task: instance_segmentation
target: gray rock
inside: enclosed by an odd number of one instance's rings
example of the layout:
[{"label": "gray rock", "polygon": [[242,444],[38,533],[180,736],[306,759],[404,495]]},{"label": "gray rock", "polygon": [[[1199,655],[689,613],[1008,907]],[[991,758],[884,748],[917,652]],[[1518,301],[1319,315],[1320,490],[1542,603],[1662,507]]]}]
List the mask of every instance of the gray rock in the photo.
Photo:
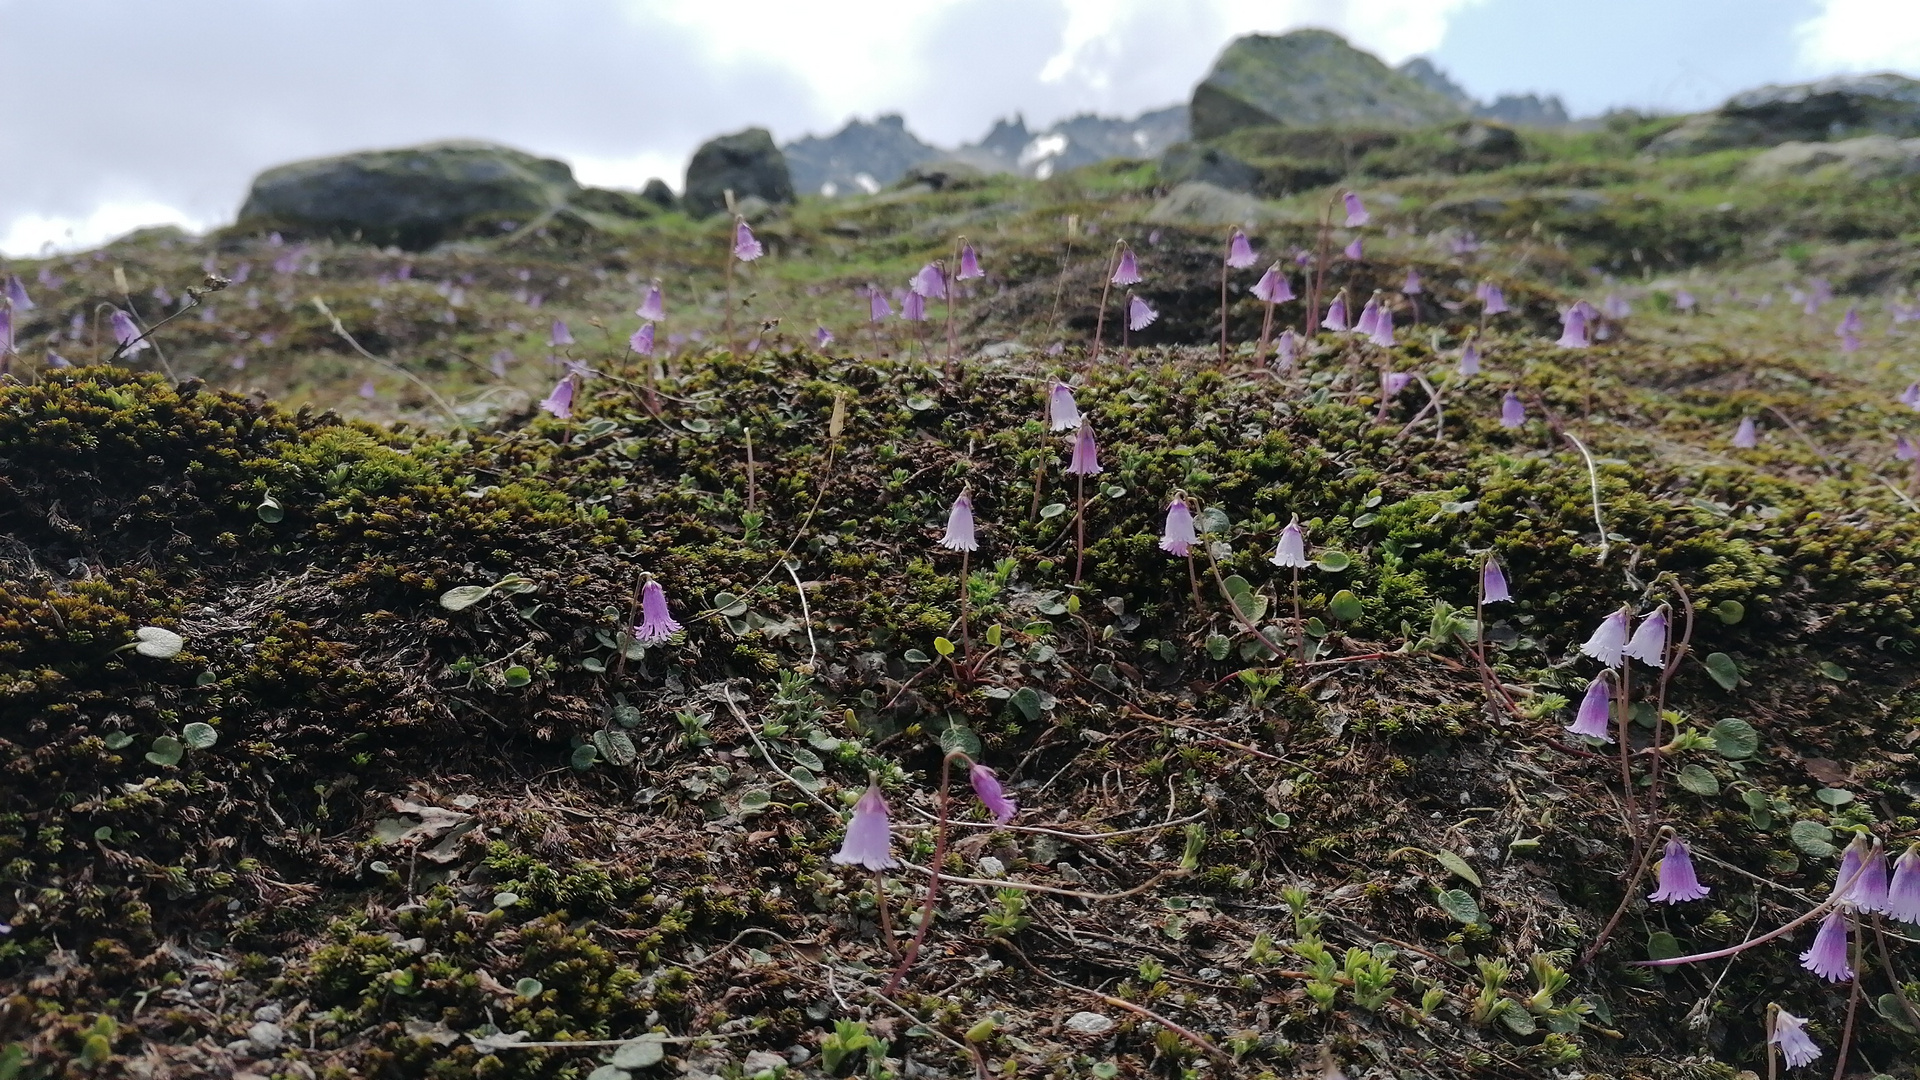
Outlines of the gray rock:
[{"label": "gray rock", "polygon": [[284,1015],[282,1007],[278,1004],[269,1003],[256,1009],[253,1014],[254,1020],[272,1023],[277,1023],[281,1021]]},{"label": "gray rock", "polygon": [[1829,143],[1787,142],[1763,152],[1748,162],[1744,172],[1753,179],[1772,179],[1789,176],[1803,176],[1825,170],[1847,174],[1857,180],[1920,174],[1920,138],[1898,139],[1883,134]]},{"label": "gray rock", "polygon": [[1792,141],[1813,142],[1876,134],[1900,138],[1920,137],[1920,82],[1897,74],[1883,73],[1874,75],[1842,76],[1810,83],[1766,86],[1733,96],[1718,110],[1689,118],[1677,128],[1655,140],[1647,149],[1656,155],[1691,154],[1738,147],[1771,146]]},{"label": "gray rock", "polygon": [[256,1053],[269,1054],[277,1052],[285,1041],[285,1031],[276,1023],[263,1020],[256,1022],[249,1027],[247,1033],[247,1040]]},{"label": "gray rock", "polygon": [[664,210],[672,210],[679,206],[679,198],[665,182],[658,178],[650,178],[640,193],[641,197]]},{"label": "gray rock", "polygon": [[1302,30],[1279,36],[1251,34],[1231,41],[1195,91],[1190,104],[1191,137],[1201,141],[1244,127],[1270,125],[1305,127],[1413,127],[1439,124],[1460,118],[1468,110],[1463,103],[1404,71],[1396,71],[1372,55],[1352,47],[1339,35],[1323,30]]},{"label": "gray rock", "polygon": [[688,167],[682,204],[689,215],[699,219],[726,209],[725,191],[731,190],[736,201],[754,195],[773,205],[791,204],[796,196],[785,158],[765,128],[752,128],[710,140],[696,151]]},{"label": "gray rock", "polygon": [[748,1053],[745,1057],[742,1064],[743,1071],[750,1077],[783,1069],[789,1064],[787,1060],[782,1054],[761,1050],[756,1050]]},{"label": "gray rock", "polygon": [[366,152],[288,164],[268,170],[256,178],[239,215],[238,227],[258,232],[276,229],[287,233],[328,235],[417,250],[460,236],[475,234],[498,235],[504,222],[518,225],[563,206],[580,191],[567,164],[488,143],[446,142],[402,149]]},{"label": "gray rock", "polygon": [[872,192],[898,181],[911,167],[939,156],[941,152],[908,131],[900,114],[886,114],[870,122],[854,120],[830,137],[808,136],[782,147],[796,190],[830,197]]},{"label": "gray rock", "polygon": [[1517,160],[1522,150],[1522,144],[1517,132],[1510,126],[1500,123],[1492,123],[1476,120],[1455,128],[1451,134],[1456,144],[1462,149],[1476,153],[1512,160]]},{"label": "gray rock", "polygon": [[1149,223],[1223,226],[1252,224],[1271,219],[1275,215],[1265,205],[1250,196],[1198,181],[1191,181],[1178,185],[1148,211],[1144,218]]},{"label": "gray rock", "polygon": [[1082,1011],[1074,1014],[1065,1021],[1065,1028],[1071,1033],[1082,1036],[1098,1036],[1112,1029],[1115,1025],[1113,1020],[1103,1015],[1088,1011]]},{"label": "gray rock", "polygon": [[953,190],[957,191],[978,187],[987,179],[988,173],[979,167],[966,161],[955,158],[943,158],[917,164],[905,171],[899,180],[903,185],[922,184],[934,191]]},{"label": "gray rock", "polygon": [[1227,191],[1251,194],[1259,190],[1262,174],[1259,168],[1217,147],[1182,142],[1168,149],[1159,161],[1159,176],[1162,183],[1175,186],[1190,181],[1202,182]]}]

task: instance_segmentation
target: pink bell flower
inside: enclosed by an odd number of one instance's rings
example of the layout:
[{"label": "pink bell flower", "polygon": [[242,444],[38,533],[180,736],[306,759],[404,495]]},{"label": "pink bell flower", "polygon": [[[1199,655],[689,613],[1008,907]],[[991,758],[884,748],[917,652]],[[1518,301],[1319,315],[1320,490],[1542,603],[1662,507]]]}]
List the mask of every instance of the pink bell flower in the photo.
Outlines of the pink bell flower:
[{"label": "pink bell flower", "polygon": [[1754,420],[1751,416],[1746,416],[1740,421],[1732,438],[1732,446],[1741,449],[1754,449],[1757,445],[1757,432]]},{"label": "pink bell flower", "polygon": [[958,280],[969,280],[984,277],[984,272],[981,268],[975,248],[970,244],[963,246],[960,258],[959,272],[954,276]]},{"label": "pink bell flower", "polygon": [[1069,465],[1066,470],[1067,474],[1082,476],[1098,474],[1103,471],[1099,463],[1097,446],[1091,426],[1083,420],[1078,429]]},{"label": "pink bell flower", "polygon": [[1383,372],[1380,377],[1380,386],[1383,405],[1394,401],[1413,381],[1412,373],[1396,372]]},{"label": "pink bell flower", "polygon": [[835,340],[835,336],[824,324],[816,327],[815,337],[816,347],[825,348]]},{"label": "pink bell flower", "polygon": [[940,268],[936,263],[928,263],[910,280],[910,287],[912,292],[926,299],[947,299],[947,285]]},{"label": "pink bell flower", "polygon": [[[151,342],[145,338],[131,317],[125,312],[116,308],[112,310],[109,320],[110,328],[117,345],[121,348],[123,356],[130,357],[152,346]],[[9,323],[9,339],[11,339],[11,324]]]},{"label": "pink bell flower", "polygon": [[860,866],[875,872],[899,866],[890,853],[890,822],[887,804],[877,784],[871,784],[857,803],[843,839],[841,849],[829,858],[836,864]]},{"label": "pink bell flower", "polygon": [[1284,568],[1304,568],[1309,565],[1305,551],[1303,530],[1296,513],[1282,531],[1275,553],[1269,560],[1273,565]]},{"label": "pink bell flower", "polygon": [[6,285],[5,293],[7,302],[15,312],[24,312],[33,310],[36,306],[31,299],[20,278],[16,275],[9,275]]},{"label": "pink bell flower", "polygon": [[1275,262],[1263,274],[1259,280],[1250,290],[1257,299],[1267,303],[1281,303],[1295,299],[1288,276],[1281,271],[1281,263]]},{"label": "pink bell flower", "polygon": [[554,320],[551,325],[550,336],[550,347],[559,348],[575,344],[575,340],[565,322],[561,320]]},{"label": "pink bell flower", "polygon": [[1241,229],[1235,229],[1231,234],[1228,253],[1225,260],[1226,266],[1235,269],[1244,269],[1253,265],[1258,260],[1246,235]]},{"label": "pink bell flower", "polygon": [[1323,324],[1327,329],[1338,332],[1343,332],[1349,329],[1349,324],[1345,291],[1343,290],[1330,302]]},{"label": "pink bell flower", "polygon": [[1656,670],[1665,668],[1669,628],[1669,609],[1664,603],[1641,622],[1622,651],[1624,656],[1635,659]]},{"label": "pink bell flower", "polygon": [[1423,293],[1424,289],[1421,277],[1417,269],[1409,267],[1400,290],[1403,295],[1415,295]]},{"label": "pink bell flower", "polygon": [[1563,333],[1556,343],[1560,348],[1588,348],[1590,343],[1588,332],[1587,318],[1583,310],[1577,306],[1568,310],[1563,316]]},{"label": "pink bell flower", "polygon": [[1049,393],[1049,419],[1050,429],[1054,431],[1075,430],[1081,425],[1082,418],[1071,387],[1065,383],[1056,380],[1051,386]]},{"label": "pink bell flower", "polygon": [[1464,377],[1471,377],[1479,374],[1481,370],[1481,354],[1476,342],[1470,338],[1464,345],[1461,352],[1458,369],[1460,375]]},{"label": "pink bell flower", "polygon": [[378,397],[378,391],[374,381],[370,378],[366,378],[359,388],[358,393],[363,399],[371,401]]},{"label": "pink bell flower", "polygon": [[1504,298],[1503,288],[1490,281],[1483,281],[1476,289],[1476,297],[1482,300],[1484,314],[1489,316],[1506,312],[1510,310]]},{"label": "pink bell flower", "polygon": [[1576,713],[1575,721],[1565,729],[1572,733],[1611,743],[1615,741],[1610,729],[1610,717],[1612,705],[1612,677],[1610,671],[1603,671],[1591,681]]},{"label": "pink bell flower", "polygon": [[1276,343],[1276,357],[1278,369],[1282,371],[1290,370],[1294,364],[1300,351],[1302,340],[1291,327],[1283,331]]},{"label": "pink bell flower", "polygon": [[1123,248],[1115,270],[1110,279],[1112,285],[1125,286],[1139,283],[1142,279],[1139,273],[1135,256],[1131,248]]},{"label": "pink bell flower", "polygon": [[1522,400],[1512,391],[1508,391],[1503,399],[1500,422],[1502,427],[1512,429],[1524,426],[1527,419],[1526,409]]},{"label": "pink bell flower", "polygon": [[1159,318],[1158,313],[1146,301],[1136,295],[1129,298],[1127,328],[1133,332],[1140,332]]},{"label": "pink bell flower", "polygon": [[649,322],[657,322],[664,319],[664,301],[661,285],[657,279],[651,285],[645,298],[635,314]]},{"label": "pink bell flower", "polygon": [[1822,1056],[1823,1051],[1805,1030],[1805,1019],[1794,1015],[1775,1005],[1773,1015],[1772,1028],[1768,1036],[1768,1042],[1780,1052],[1782,1058],[1790,1069],[1810,1064]]},{"label": "pink bell flower", "polygon": [[655,349],[655,325],[650,322],[645,324],[631,336],[629,342],[630,348],[634,353],[644,356],[652,356]]},{"label": "pink bell flower", "polygon": [[1352,191],[1344,192],[1343,200],[1346,213],[1345,228],[1357,228],[1367,225],[1370,221],[1370,215],[1359,196]]},{"label": "pink bell flower", "polygon": [[1800,954],[1801,965],[1807,970],[1835,983],[1848,981],[1855,975],[1848,958],[1849,937],[1847,916],[1836,909],[1824,918],[1809,949]]},{"label": "pink bell flower", "polygon": [[1902,461],[1910,461],[1920,460],[1920,448],[1905,435],[1901,434],[1896,436],[1893,453],[1895,458]]},{"label": "pink bell flower", "polygon": [[1194,519],[1185,498],[1177,497],[1169,505],[1159,546],[1164,551],[1177,557],[1189,557],[1193,545],[1198,542]]},{"label": "pink bell flower", "polygon": [[1913,844],[1895,861],[1892,879],[1888,892],[1887,911],[1892,917],[1908,924],[1920,925],[1920,844]]},{"label": "pink bell flower", "polygon": [[1631,612],[1624,606],[1605,618],[1580,650],[1584,654],[1600,662],[1609,669],[1619,668],[1623,666],[1630,634]]},{"label": "pink bell flower", "polygon": [[919,292],[909,291],[902,303],[901,317],[909,321],[926,321],[926,300]]},{"label": "pink bell flower", "polygon": [[876,288],[869,286],[870,306],[870,321],[877,322],[884,320],[893,314],[892,309],[883,293]]},{"label": "pink bell flower", "polygon": [[574,378],[569,374],[562,377],[546,398],[541,401],[539,407],[560,420],[571,420],[574,394]]},{"label": "pink bell flower", "polygon": [[971,552],[978,549],[972,505],[969,495],[963,491],[952,504],[945,532],[939,541],[939,545],[949,550]]},{"label": "pink bell flower", "polygon": [[1701,899],[1709,894],[1710,889],[1699,882],[1686,845],[1676,836],[1668,840],[1661,858],[1656,866],[1657,889],[1647,897],[1652,902],[1672,904]]},{"label": "pink bell flower", "polygon": [[1355,237],[1343,250],[1344,257],[1352,261],[1360,261],[1363,257],[1363,240],[1359,237]]},{"label": "pink bell flower", "polygon": [[1500,563],[1496,557],[1489,555],[1483,564],[1481,578],[1481,596],[1483,604],[1511,602],[1508,580]]},{"label": "pink bell flower", "polygon": [[1375,316],[1369,333],[1373,344],[1382,347],[1391,347],[1394,342],[1393,314],[1391,308],[1385,304],[1381,304],[1376,307]]},{"label": "pink bell flower", "polygon": [[969,779],[976,795],[996,822],[1004,826],[1017,814],[1017,806],[1006,795],[1002,786],[992,770],[975,762],[969,769]]},{"label": "pink bell flower", "polygon": [[667,639],[682,629],[682,625],[671,617],[668,602],[662,586],[650,577],[645,583],[642,590],[642,622],[632,630],[632,638],[639,643],[656,643]]},{"label": "pink bell flower", "polygon": [[750,262],[761,258],[765,253],[764,247],[754,236],[747,222],[742,218],[736,218],[735,239],[732,251],[733,257],[739,261]]}]

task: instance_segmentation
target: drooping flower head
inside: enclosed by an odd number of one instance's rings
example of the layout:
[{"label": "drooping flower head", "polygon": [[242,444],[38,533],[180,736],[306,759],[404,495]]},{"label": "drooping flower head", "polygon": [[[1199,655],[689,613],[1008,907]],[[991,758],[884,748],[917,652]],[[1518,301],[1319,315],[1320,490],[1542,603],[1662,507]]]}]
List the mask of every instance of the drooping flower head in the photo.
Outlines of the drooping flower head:
[{"label": "drooping flower head", "polygon": [[1523,402],[1514,391],[1508,391],[1503,399],[1501,413],[1501,425],[1506,428],[1518,428],[1524,426],[1527,419],[1526,410]]},{"label": "drooping flower head", "polygon": [[1629,637],[1631,614],[1630,609],[1624,606],[1605,618],[1586,643],[1581,646],[1582,653],[1600,662],[1607,668],[1619,668],[1623,666]]},{"label": "drooping flower head", "polygon": [[378,391],[374,381],[370,378],[365,378],[358,389],[358,393],[363,399],[371,401],[378,396]]},{"label": "drooping flower head", "polygon": [[969,769],[969,780],[977,796],[990,814],[998,824],[1005,825],[1017,814],[1017,806],[1006,795],[1001,784],[992,770],[975,762]]},{"label": "drooping flower head", "polygon": [[667,598],[661,585],[650,577],[642,587],[642,622],[632,630],[633,640],[643,643],[654,643],[666,640],[683,627],[671,617]]},{"label": "drooping flower head", "polygon": [[1415,295],[1423,293],[1424,289],[1421,277],[1417,269],[1409,267],[1400,290],[1405,295]]},{"label": "drooping flower head", "polygon": [[828,328],[823,325],[819,325],[816,329],[815,336],[816,346],[819,348],[824,348],[829,345],[835,340],[835,336]]},{"label": "drooping flower head", "polygon": [[1863,344],[1861,338],[1855,333],[1850,331],[1841,334],[1841,347],[1844,353],[1853,353],[1859,351]]},{"label": "drooping flower head", "polygon": [[1097,474],[1103,471],[1099,463],[1097,446],[1091,425],[1083,420],[1079,425],[1069,465],[1066,470],[1067,474],[1084,476]]},{"label": "drooping flower head", "polygon": [[980,266],[975,248],[970,243],[963,246],[960,258],[959,271],[954,277],[958,280],[968,280],[984,277],[984,272]]},{"label": "drooping flower head", "polygon": [[540,407],[558,419],[567,420],[572,419],[572,408],[575,389],[573,375],[569,374],[562,377],[547,397],[540,402]]},{"label": "drooping flower head", "polygon": [[1050,387],[1048,404],[1050,429],[1054,431],[1073,430],[1080,426],[1082,418],[1071,387],[1061,381],[1055,380]]},{"label": "drooping flower head", "polygon": [[150,347],[152,343],[144,337],[131,317],[126,312],[115,308],[109,318],[110,327],[116,342],[126,356],[130,357]]},{"label": "drooping flower head", "polygon": [[1757,445],[1757,432],[1754,420],[1750,415],[1742,418],[1732,438],[1732,445],[1737,448],[1744,449],[1754,449]]},{"label": "drooping flower head", "polygon": [[1863,323],[1856,306],[1850,305],[1842,319],[1835,329],[1835,335],[1843,337],[1859,334],[1863,328]]},{"label": "drooping flower head", "polygon": [[1392,310],[1387,304],[1381,304],[1377,308],[1370,335],[1373,344],[1383,347],[1391,347],[1394,342],[1394,327]]},{"label": "drooping flower head", "polygon": [[7,302],[15,312],[24,312],[33,310],[35,306],[21,280],[17,275],[10,275],[6,284],[5,294]]},{"label": "drooping flower head", "polygon": [[1912,383],[1901,392],[1897,399],[1901,403],[1913,409],[1920,410],[1920,380]]},{"label": "drooping flower head", "polygon": [[1282,371],[1290,370],[1297,358],[1300,350],[1302,340],[1290,326],[1282,332],[1276,344],[1276,357],[1278,369]]},{"label": "drooping flower head", "polygon": [[1628,302],[1617,293],[1609,293],[1603,301],[1602,309],[1607,317],[1616,321],[1624,319],[1631,314],[1631,308]]},{"label": "drooping flower head", "polygon": [[1592,680],[1577,710],[1574,722],[1565,729],[1570,732],[1610,743],[1615,741],[1610,729],[1610,718],[1612,703],[1612,674],[1610,670],[1604,670]]},{"label": "drooping flower head", "polygon": [[1843,854],[1835,879],[1834,896],[1843,910],[1886,913],[1889,906],[1889,889],[1884,848],[1877,839],[1870,841],[1866,835],[1856,835]]},{"label": "drooping flower head", "polygon": [[1912,845],[1896,860],[1891,883],[1888,892],[1887,911],[1894,918],[1909,924],[1920,924],[1920,842]]},{"label": "drooping flower head", "polygon": [[750,262],[761,258],[765,253],[764,247],[754,236],[744,217],[736,217],[732,254],[734,258],[740,261]]},{"label": "drooping flower head", "polygon": [[1362,237],[1355,237],[1343,250],[1343,254],[1348,260],[1357,261],[1361,260],[1364,254]]},{"label": "drooping flower head", "polygon": [[1259,280],[1250,290],[1257,299],[1267,303],[1280,303],[1292,300],[1294,296],[1288,276],[1282,272],[1280,263],[1276,261],[1263,274]]},{"label": "drooping flower head", "polygon": [[1590,345],[1586,313],[1576,305],[1563,314],[1563,333],[1556,343],[1560,348],[1586,348]]},{"label": "drooping flower head", "polygon": [[643,356],[651,356],[655,349],[655,327],[653,323],[646,323],[630,337],[629,343],[631,351]]},{"label": "drooping flower head", "polygon": [[909,321],[926,321],[926,300],[919,292],[909,291],[902,302],[901,317]]},{"label": "drooping flower head", "polygon": [[1162,536],[1158,544],[1161,549],[1177,557],[1190,556],[1192,547],[1197,541],[1195,522],[1188,504],[1183,497],[1176,495],[1168,507]]},{"label": "drooping flower head", "polygon": [[884,320],[892,315],[892,309],[886,297],[877,287],[869,286],[870,308],[870,321],[877,322]]},{"label": "drooping flower head", "polygon": [[1127,326],[1130,331],[1135,332],[1143,330],[1157,320],[1159,314],[1137,294],[1129,297]]},{"label": "drooping flower head", "polygon": [[1135,256],[1131,248],[1123,246],[1115,269],[1110,280],[1113,285],[1124,286],[1135,284],[1142,280],[1139,273]]},{"label": "drooping flower head", "polygon": [[1355,192],[1349,191],[1344,193],[1343,198],[1346,213],[1345,228],[1357,228],[1367,225],[1370,220],[1370,215],[1360,198]]},{"label": "drooping flower head", "polygon": [[926,299],[945,299],[947,295],[947,285],[940,266],[937,262],[929,262],[909,281],[912,292]]},{"label": "drooping flower head", "polygon": [[1657,889],[1647,898],[1654,902],[1671,904],[1701,899],[1709,894],[1710,889],[1699,883],[1687,846],[1676,836],[1669,839],[1656,868]]},{"label": "drooping flower head", "polygon": [[1332,331],[1341,332],[1349,330],[1346,296],[1344,289],[1336,295],[1330,304],[1323,322],[1324,327]]},{"label": "drooping flower head", "polygon": [[1637,660],[1655,669],[1661,669],[1665,667],[1669,632],[1669,608],[1663,604],[1642,621],[1623,650],[1623,655]]},{"label": "drooping flower head", "polygon": [[1896,436],[1893,453],[1895,458],[1902,461],[1911,461],[1920,460],[1920,448],[1905,435],[1901,434]]},{"label": "drooping flower head", "polygon": [[1807,970],[1832,982],[1843,982],[1852,978],[1854,973],[1848,958],[1849,938],[1847,916],[1838,909],[1825,916],[1810,948],[1800,954],[1801,965]]},{"label": "drooping flower head", "polygon": [[1460,375],[1464,377],[1471,377],[1479,374],[1481,369],[1481,354],[1476,341],[1470,337],[1463,346],[1460,357],[1458,370]]},{"label": "drooping flower head", "polygon": [[968,493],[963,490],[952,505],[945,532],[939,541],[939,545],[950,550],[971,552],[978,550],[972,504]]},{"label": "drooping flower head", "polygon": [[876,782],[871,784],[856,804],[840,850],[830,858],[835,864],[860,866],[874,872],[899,866],[890,851],[890,823],[888,806]]},{"label": "drooping flower head", "polygon": [[1375,320],[1380,310],[1379,297],[1377,291],[1366,303],[1363,307],[1360,314],[1353,324],[1353,332],[1363,335],[1369,335],[1373,333]]},{"label": "drooping flower head", "polygon": [[551,323],[550,338],[550,346],[556,348],[574,345],[575,340],[568,327],[564,321],[556,319]]},{"label": "drooping flower head", "polygon": [[1496,557],[1490,554],[1482,565],[1481,582],[1481,593],[1482,603],[1489,603],[1511,602],[1508,580],[1501,565]]},{"label": "drooping flower head", "polygon": [[1225,262],[1228,267],[1235,269],[1244,269],[1251,266],[1258,260],[1244,231],[1236,228],[1231,235]]},{"label": "drooping flower head", "polygon": [[1276,566],[1286,568],[1303,568],[1309,565],[1305,551],[1303,531],[1297,515],[1292,516],[1289,524],[1282,530],[1275,553],[1270,560]]},{"label": "drooping flower head", "polygon": [[1383,403],[1390,403],[1400,395],[1413,380],[1413,374],[1402,372],[1383,372],[1380,377],[1381,394]]},{"label": "drooping flower head", "polygon": [[646,296],[636,313],[640,317],[650,322],[657,322],[664,319],[664,303],[663,294],[660,282],[656,279],[652,283]]},{"label": "drooping flower head", "polygon": [[1778,1050],[1789,1069],[1810,1064],[1821,1056],[1823,1051],[1805,1031],[1805,1019],[1790,1013],[1777,1005],[1771,1005],[1771,1022],[1768,1037],[1769,1044]]},{"label": "drooping flower head", "polygon": [[1506,312],[1510,310],[1504,299],[1504,293],[1502,287],[1490,281],[1484,281],[1476,288],[1476,296],[1483,301],[1483,313],[1489,316]]}]

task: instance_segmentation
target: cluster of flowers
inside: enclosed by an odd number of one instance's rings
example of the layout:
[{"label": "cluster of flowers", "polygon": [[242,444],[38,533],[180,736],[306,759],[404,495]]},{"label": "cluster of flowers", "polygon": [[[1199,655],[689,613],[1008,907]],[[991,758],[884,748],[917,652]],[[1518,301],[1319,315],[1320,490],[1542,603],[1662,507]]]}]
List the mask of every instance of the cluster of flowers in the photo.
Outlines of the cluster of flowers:
[{"label": "cluster of flowers", "polygon": [[[889,807],[876,781],[870,781],[869,787],[857,802],[844,834],[841,849],[830,858],[836,864],[858,866],[876,872],[894,868],[900,864],[891,854],[891,827]],[[993,770],[969,760],[968,777],[975,794],[996,823],[1005,825],[1017,814],[1017,806],[1005,793]]]}]

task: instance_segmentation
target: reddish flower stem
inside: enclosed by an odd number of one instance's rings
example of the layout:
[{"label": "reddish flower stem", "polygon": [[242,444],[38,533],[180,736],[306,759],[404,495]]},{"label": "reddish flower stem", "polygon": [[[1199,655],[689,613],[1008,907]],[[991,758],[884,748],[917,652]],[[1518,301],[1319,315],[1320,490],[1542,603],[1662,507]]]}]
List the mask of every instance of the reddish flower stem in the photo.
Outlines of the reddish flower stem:
[{"label": "reddish flower stem", "polygon": [[943,756],[939,793],[939,806],[936,830],[936,846],[930,866],[930,875],[920,924],[904,956],[881,992],[889,997],[896,992],[916,959],[929,931],[934,915],[940,881],[940,874],[947,849],[950,798],[948,790],[951,764],[959,752],[955,751]]}]

